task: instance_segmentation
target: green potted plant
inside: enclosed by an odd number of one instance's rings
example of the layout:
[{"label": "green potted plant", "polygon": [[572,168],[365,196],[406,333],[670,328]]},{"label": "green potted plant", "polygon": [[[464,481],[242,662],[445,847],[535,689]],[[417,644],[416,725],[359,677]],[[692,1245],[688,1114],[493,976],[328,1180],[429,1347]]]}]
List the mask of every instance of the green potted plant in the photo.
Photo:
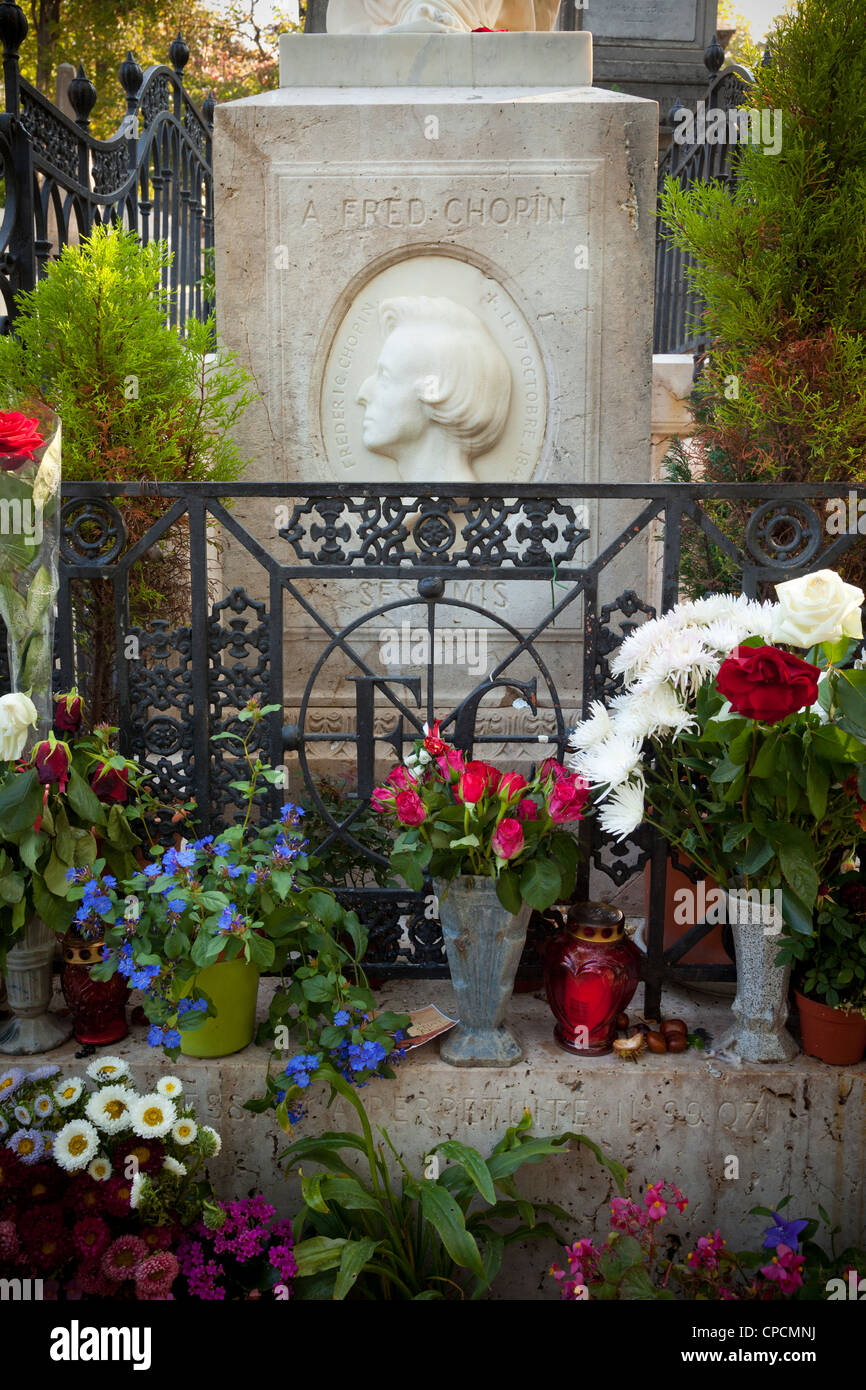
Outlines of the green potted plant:
[{"label": "green potted plant", "polygon": [[374,789],[371,803],[401,826],[390,855],[391,868],[416,890],[423,886],[425,871],[433,878],[448,959],[461,1021],[442,1041],[439,1055],[455,1066],[512,1066],[523,1057],[522,1045],[502,1022],[524,943],[530,911],[569,898],[574,887],[579,846],[563,825],[580,819],[590,789],[580,776],[570,776],[555,759],[548,759],[529,781],[516,771],[502,772],[486,762],[468,760],[440,737],[438,722],[389,775],[385,784]]},{"label": "green potted plant", "polygon": [[[866,791],[866,671],[849,666],[861,635],[863,592],[826,570],[776,585],[778,604],[759,604],[742,596],[716,595],[675,606],[670,612],[641,626],[624,641],[610,664],[624,684],[610,711],[599,703],[574,732],[572,766],[591,782],[602,828],[622,841],[646,820],[707,876],[728,891],[717,920],[728,920],[734,937],[738,977],[734,1029],[719,1045],[750,1061],[777,1061],[792,1057],[797,1049],[786,1029],[790,953],[779,949],[781,928],[808,941],[813,937],[820,886],[835,865],[853,855],[861,834],[858,797],[851,795],[851,778]],[[805,660],[787,648],[806,649]]]},{"label": "green potted plant", "polygon": [[[794,978],[794,994],[799,1014],[803,1051],[825,1062],[837,1065],[857,1065],[866,1053],[866,887],[852,866],[844,866],[822,890],[817,906],[813,933],[809,936],[787,932],[782,941],[780,957],[791,964]],[[847,791],[858,802],[862,820],[864,803],[860,801],[855,785],[849,784]]]},{"label": "green potted plant", "polygon": [[[157,846],[141,872],[127,878],[118,891],[99,883],[95,916],[105,923],[105,959],[92,973],[105,980],[120,971],[134,987],[146,990],[144,1009],[151,1023],[149,1042],[164,1046],[171,1055],[221,1056],[249,1045],[254,1035],[260,971],[284,969],[291,953],[299,950],[304,959],[291,965],[292,975],[306,983],[311,998],[324,999],[337,992],[344,971],[358,964],[350,946],[362,946],[356,917],[345,917],[332,892],[318,886],[312,875],[301,824],[302,810],[288,802],[273,823],[258,818],[262,791],[282,781],[282,770],[268,767],[254,749],[258,724],[277,708],[252,701],[237,715],[247,732],[217,734],[216,738],[239,741],[247,774],[231,784],[245,796],[244,815],[217,835],[181,840],[179,848]],[[96,865],[77,874],[70,896],[93,901],[101,869]],[[340,923],[341,942],[331,929]]]},{"label": "green potted plant", "polygon": [[[90,733],[83,726],[83,703],[75,691],[55,698],[53,729],[22,757],[28,733],[19,726],[29,713],[31,728],[36,726],[36,709],[25,695],[11,694],[0,699],[0,751],[6,758],[0,765],[0,943],[13,1017],[0,1033],[0,1051],[15,1053],[49,1051],[70,1035],[73,1021],[50,1012],[52,964],[58,936],[73,928],[76,908],[69,896],[68,875],[94,863],[101,853],[102,862],[116,877],[129,876],[136,868],[135,850],[141,842],[134,823],[142,820],[145,772],[114,749],[110,740],[115,731],[103,725]],[[12,722],[19,720],[18,753]]]}]

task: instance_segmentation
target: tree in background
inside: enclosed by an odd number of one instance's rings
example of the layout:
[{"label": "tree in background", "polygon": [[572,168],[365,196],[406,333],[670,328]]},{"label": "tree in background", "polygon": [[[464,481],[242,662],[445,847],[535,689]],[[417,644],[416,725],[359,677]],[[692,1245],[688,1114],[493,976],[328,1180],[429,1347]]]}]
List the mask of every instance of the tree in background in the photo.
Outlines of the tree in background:
[{"label": "tree in background", "polygon": [[726,58],[729,62],[743,66],[754,72],[760,64],[762,53],[761,45],[755,39],[752,32],[750,20],[737,8],[733,0],[719,0],[717,23],[717,31],[734,30],[734,35],[725,47]]},{"label": "tree in background", "polygon": [[[866,8],[846,0],[802,0],[798,8],[781,17],[770,37],[772,63],[758,68],[749,102],[764,113],[782,112],[782,142],[778,154],[765,153],[760,143],[740,146],[735,156],[738,178],[732,190],[718,183],[699,182],[684,190],[667,180],[660,211],[675,242],[694,256],[693,282],[704,302],[704,325],[712,344],[694,399],[698,431],[688,456],[676,451],[670,465],[675,478],[689,477],[697,450],[699,467],[707,481],[866,481]],[[703,590],[728,577],[710,572],[693,551],[692,586]],[[715,514],[734,539],[741,540],[744,516],[731,506]]]},{"label": "tree in background", "polygon": [[76,0],[31,0],[24,6],[31,28],[20,55],[23,74],[49,96],[54,96],[57,68],[60,63],[82,64],[97,90],[97,103],[91,118],[92,131],[103,139],[115,132],[125,111],[125,99],[116,74],[129,49],[143,68],[167,61],[170,43],[181,30],[192,54],[184,75],[186,87],[199,104],[211,89],[223,101],[276,87],[278,80],[278,34],[300,27],[279,11],[267,24],[261,18],[261,0],[232,0],[228,7],[218,9],[201,0]]}]

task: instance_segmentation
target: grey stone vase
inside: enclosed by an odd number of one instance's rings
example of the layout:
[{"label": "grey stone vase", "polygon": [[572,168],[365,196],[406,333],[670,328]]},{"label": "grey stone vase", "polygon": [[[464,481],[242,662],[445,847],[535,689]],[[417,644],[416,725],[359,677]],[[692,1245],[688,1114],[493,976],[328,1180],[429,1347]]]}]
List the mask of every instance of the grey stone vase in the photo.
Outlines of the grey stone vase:
[{"label": "grey stone vase", "polygon": [[751,900],[741,889],[728,891],[728,918],[734,941],[737,976],[737,992],[731,1007],[736,1021],[733,1028],[714,1048],[716,1052],[733,1054],[747,1062],[775,1062],[791,1060],[799,1050],[785,1026],[788,1016],[789,966],[779,967],[774,962],[779,950],[781,925],[780,914],[773,905]]},{"label": "grey stone vase", "polygon": [[448,882],[440,879],[434,881],[448,961],[460,1022],[443,1037],[439,1050],[443,1061],[458,1067],[503,1067],[517,1064],[525,1056],[521,1042],[503,1023],[526,935],[530,909],[525,903],[515,917],[501,907],[493,878],[462,876]]},{"label": "grey stone vase", "polygon": [[52,995],[52,965],[57,942],[57,935],[37,917],[33,917],[21,933],[20,938],[6,953],[6,979],[9,1007],[14,1015],[0,1026],[0,1053],[12,1055],[30,1055],[50,1051],[59,1046],[73,1034],[72,1015],[66,1011],[49,1011]]}]

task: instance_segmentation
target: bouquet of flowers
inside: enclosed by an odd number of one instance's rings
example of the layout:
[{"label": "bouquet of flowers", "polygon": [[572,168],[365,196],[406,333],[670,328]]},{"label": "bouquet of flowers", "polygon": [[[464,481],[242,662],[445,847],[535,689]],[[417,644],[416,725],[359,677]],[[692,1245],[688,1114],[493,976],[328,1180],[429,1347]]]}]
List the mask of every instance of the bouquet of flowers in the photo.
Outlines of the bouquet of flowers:
[{"label": "bouquet of flowers", "polygon": [[184,1229],[199,1220],[214,1196],[204,1165],[220,1152],[220,1137],[211,1127],[199,1124],[177,1077],[163,1075],[152,1092],[137,1093],[124,1060],[105,1054],[89,1062],[85,1077],[63,1075],[57,1066],[45,1066],[28,1073],[15,1066],[0,1074],[0,1272],[5,1277],[35,1270],[69,1297],[129,1295],[149,1299],[167,1297],[179,1266],[170,1249]]},{"label": "bouquet of flowers", "polygon": [[852,663],[862,631],[863,592],[826,570],[776,585],[778,602],[761,604],[741,596],[716,595],[681,604],[630,633],[612,659],[611,670],[622,679],[622,689],[607,708],[598,701],[572,735],[570,766],[591,784],[602,828],[621,841],[645,821],[655,826],[703,872],[721,885],[751,884],[781,889],[783,920],[792,931],[811,935],[820,886],[834,866],[851,858],[861,837],[866,779],[866,672]]},{"label": "bouquet of flowers", "polygon": [[33,418],[18,411],[0,411],[0,508],[3,514],[0,529],[0,616],[4,621],[12,691],[29,693],[37,709],[39,719],[46,722],[50,716],[54,602],[57,590],[57,563],[60,479],[60,424],[56,417],[42,407],[34,407]]},{"label": "bouquet of flowers", "polygon": [[425,874],[450,881],[460,875],[495,878],[499,900],[508,912],[516,915],[524,902],[539,910],[570,897],[574,887],[579,850],[574,836],[561,827],[580,820],[591,789],[582,774],[569,774],[556,759],[547,759],[529,781],[517,771],[502,772],[487,762],[466,759],[463,753],[440,738],[440,723],[433,724],[405,758],[373,792],[371,802],[381,813],[393,816],[401,828],[390,855],[391,868],[414,890],[422,889]]},{"label": "bouquet of flowers", "polygon": [[14,693],[0,698],[0,824],[0,951],[10,945],[14,936],[36,914],[52,930],[63,933],[72,923],[76,905],[68,898],[68,875],[94,864],[101,849],[102,861],[117,876],[131,875],[137,867],[134,851],[141,842],[133,824],[143,821],[143,796],[147,774],[135,763],[118,754],[110,742],[116,731],[104,725],[88,733],[84,728],[84,704],[74,690],[54,699],[53,729],[22,758],[26,737],[24,726],[36,723],[36,710],[27,696]]}]

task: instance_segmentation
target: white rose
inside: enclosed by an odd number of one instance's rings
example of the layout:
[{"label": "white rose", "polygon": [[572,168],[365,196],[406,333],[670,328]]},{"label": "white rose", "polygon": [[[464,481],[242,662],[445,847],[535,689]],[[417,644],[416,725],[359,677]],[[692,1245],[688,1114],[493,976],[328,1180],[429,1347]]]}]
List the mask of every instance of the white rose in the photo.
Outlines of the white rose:
[{"label": "white rose", "polygon": [[825,642],[835,641],[842,636],[859,638],[863,636],[861,610],[865,595],[860,588],[846,583],[832,570],[827,569],[778,584],[776,590],[779,606],[774,615],[773,640],[805,648]]},{"label": "white rose", "polygon": [[0,761],[14,761],[20,757],[26,744],[29,729],[36,726],[38,718],[37,710],[29,697],[21,693],[10,693],[0,697]]}]

